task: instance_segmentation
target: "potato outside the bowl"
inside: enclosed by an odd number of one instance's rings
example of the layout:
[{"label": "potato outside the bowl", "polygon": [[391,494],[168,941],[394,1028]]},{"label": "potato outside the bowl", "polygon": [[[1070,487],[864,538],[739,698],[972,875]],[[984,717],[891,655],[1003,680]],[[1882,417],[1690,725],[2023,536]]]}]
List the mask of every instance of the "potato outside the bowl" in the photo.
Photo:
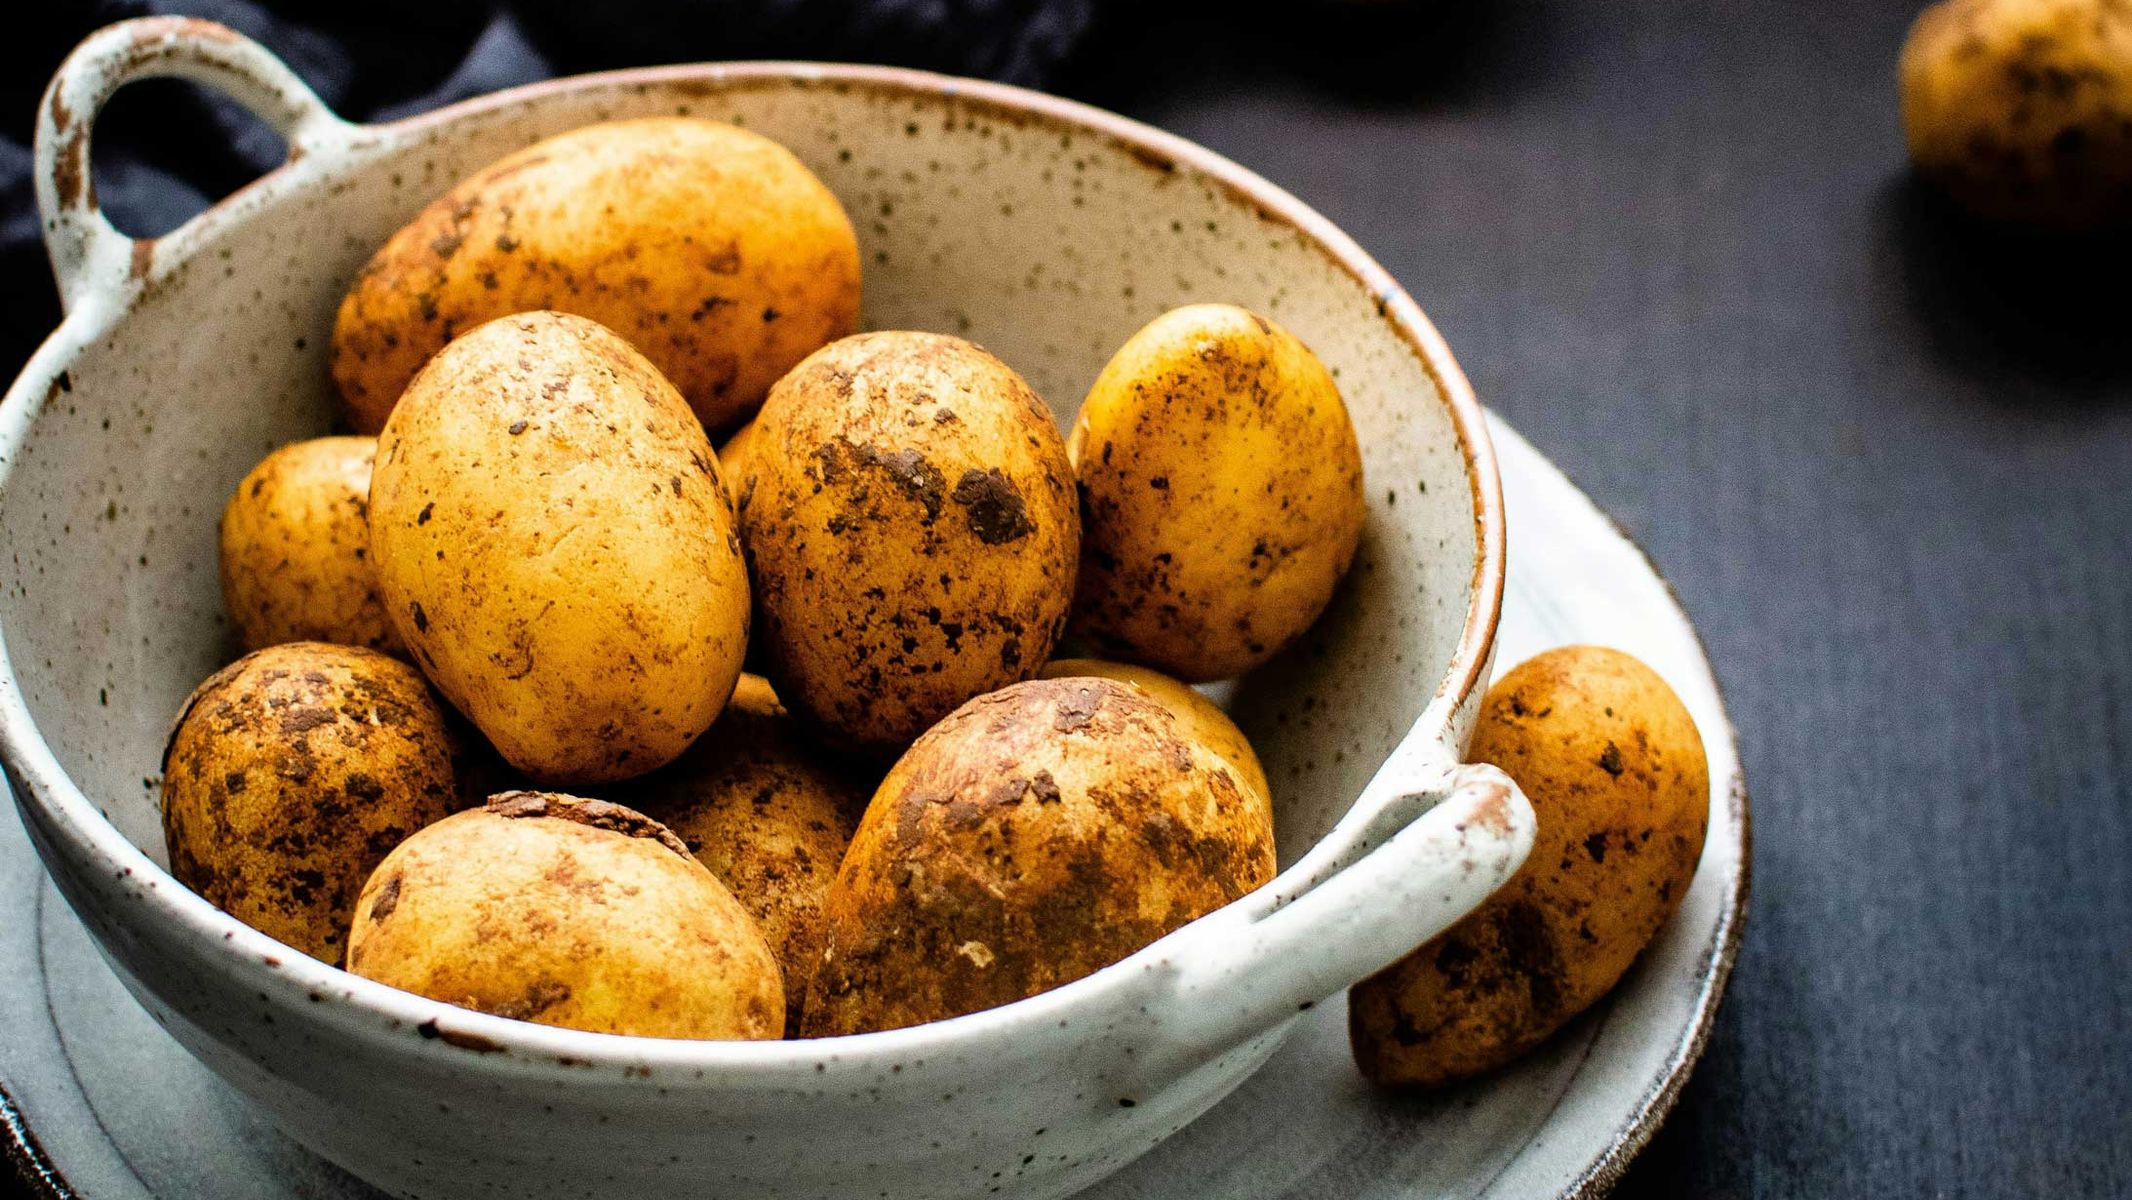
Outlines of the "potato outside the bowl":
[{"label": "potato outside the bowl", "polygon": [[1480,908],[1391,967],[1351,989],[1350,1040],[1362,1073],[1379,1083],[1432,1086],[1474,1076],[1508,1063],[1539,1044],[1612,989],[1678,905],[1696,872],[1708,823],[1709,785],[1703,742],[1689,712],[1659,675],[1624,652],[1593,646],[1571,646],[1540,654],[1507,674],[1487,693],[1468,758],[1497,765],[1521,785],[1538,817],[1535,844],[1522,868]]},{"label": "potato outside the bowl", "polygon": [[1023,682],[973,699],[920,738],[893,768],[873,798],[829,893],[827,945],[803,1011],[803,1032],[812,1038],[915,1025],[1010,1003],[1086,976],[1267,882],[1276,871],[1271,808],[1239,784],[1227,763],[1188,734],[1169,710],[1138,689],[1114,680],[1086,677]]},{"label": "potato outside the bowl", "polygon": [[1947,0],[1920,13],[1902,50],[1899,69],[1902,116],[1911,157],[1922,173],[1941,185],[1960,204],[1985,217],[2068,231],[2132,226],[2132,8],[2113,0]]},{"label": "potato outside the bowl", "polygon": [[1222,758],[1234,771],[1238,784],[1270,806],[1272,789],[1261,764],[1248,739],[1222,709],[1191,686],[1150,668],[1096,659],[1054,659],[1039,672],[1039,678],[1101,677],[1134,686],[1170,710],[1186,732]]},{"label": "potato outside the bowl", "polygon": [[1188,683],[1230,677],[1263,663],[1302,633],[1321,614],[1356,553],[1366,513],[1359,446],[1336,382],[1312,352],[1284,328],[1232,304],[1196,304],[1170,311],[1135,334],[1104,367],[1081,408],[1068,445],[1080,487],[1083,534],[1073,629],[1107,657],[1151,665]]},{"label": "potato outside the bowl", "polygon": [[371,556],[389,612],[414,659],[510,764],[544,784],[610,781],[644,773],[676,758],[716,717],[739,676],[750,617],[746,573],[730,509],[707,437],[679,395],[652,365],[611,332],[582,317],[528,312],[482,325],[439,353],[406,392],[380,439],[371,497]]},{"label": "potato outside the bowl", "polygon": [[667,826],[732,893],[757,922],[782,967],[787,1011],[786,1030],[798,1030],[801,1001],[821,955],[824,901],[872,788],[851,766],[832,761],[808,740],[763,678],[745,673],[717,723],[675,763],[623,788],[617,798]]},{"label": "potato outside the bowl", "polygon": [[1051,412],[1015,372],[978,346],[952,336],[885,331],[843,339],[809,357],[775,386],[749,437],[747,503],[740,515],[766,671],[783,701],[841,749],[891,756],[970,697],[1028,678],[1046,661],[1065,624],[1080,536],[1069,463]]},{"label": "potato outside the bowl", "polygon": [[332,370],[350,420],[356,430],[376,433],[417,370],[456,336],[490,319],[527,310],[566,311],[596,320],[628,340],[678,388],[708,430],[722,432],[747,419],[779,376],[814,349],[857,328],[861,268],[853,228],[835,196],[787,149],[755,133],[708,120],[660,116],[592,125],[556,136],[505,157],[456,186],[392,237],[363,268],[340,307],[333,336]]},{"label": "potato outside the bowl", "polygon": [[365,883],[350,926],[348,969],[359,975],[441,1001],[496,1015],[567,1028],[662,1038],[773,1039],[782,1035],[784,1002],[776,960],[751,916],[666,827],[622,805],[555,794],[519,790],[435,824],[393,850]]},{"label": "potato outside the bowl", "polygon": [[292,641],[322,641],[396,652],[402,647],[378,591],[375,572],[368,558],[368,496],[377,439],[368,437],[328,437],[294,443],[275,450],[245,476],[224,509],[219,530],[219,569],[225,608],[246,650]]},{"label": "potato outside the bowl", "polygon": [[323,961],[339,964],[357,892],[373,867],[404,839],[452,812],[457,805],[452,744],[444,715],[423,678],[410,665],[370,649],[297,641],[255,651],[215,674],[193,691],[175,725],[163,762],[162,818],[171,872],[184,884],[236,919]]}]

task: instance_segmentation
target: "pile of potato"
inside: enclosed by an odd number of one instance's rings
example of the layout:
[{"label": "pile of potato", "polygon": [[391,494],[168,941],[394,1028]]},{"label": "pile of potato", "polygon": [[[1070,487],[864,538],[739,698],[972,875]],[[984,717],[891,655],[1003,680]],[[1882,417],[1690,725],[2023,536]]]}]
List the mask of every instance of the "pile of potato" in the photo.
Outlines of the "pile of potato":
[{"label": "pile of potato", "polygon": [[[353,283],[333,333],[333,372],[354,436],[282,447],[243,480],[222,518],[221,567],[227,610],[248,654],[201,684],[181,714],[164,763],[164,823],[173,872],[216,905],[293,946],[375,980],[485,1012],[572,1028],[678,1038],[823,1036],[907,1026],[1011,1002],[1086,975],[1264,884],[1275,872],[1271,794],[1252,747],[1224,714],[1190,687],[1265,663],[1318,618],[1357,551],[1365,510],[1358,441],[1330,373],[1298,339],[1265,318],[1225,304],[1178,308],[1133,335],[1094,383],[1070,440],[1013,368],[964,339],[910,330],[858,333],[860,265],[851,225],[830,191],[778,144],[701,119],[649,119],[590,126],[530,147],[465,180],[387,242]],[[1103,659],[1053,659],[1069,632]]]}]

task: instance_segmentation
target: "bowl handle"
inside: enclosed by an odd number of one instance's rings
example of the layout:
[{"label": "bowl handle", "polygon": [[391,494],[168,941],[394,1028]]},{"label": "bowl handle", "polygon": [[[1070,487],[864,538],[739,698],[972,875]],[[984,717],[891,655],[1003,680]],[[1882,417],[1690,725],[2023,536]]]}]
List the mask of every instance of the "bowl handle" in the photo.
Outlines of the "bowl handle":
[{"label": "bowl handle", "polygon": [[91,175],[90,132],[99,109],[122,85],[145,78],[178,76],[224,92],[272,126],[288,143],[290,160],[344,141],[357,128],[339,119],[294,73],[262,46],[221,25],[191,18],[154,17],[124,21],[94,32],[69,55],[51,81],[39,107],[35,137],[34,182],[46,246],[65,309],[73,311],[89,296],[138,286],[153,267],[154,239],[136,241],[115,229],[98,207]]},{"label": "bowl handle", "polygon": [[1175,957],[1166,1024],[1167,1059],[1179,1070],[1198,1064],[1392,964],[1472,910],[1514,873],[1531,850],[1535,818],[1530,803],[1507,774],[1488,764],[1423,767],[1423,779],[1409,777],[1392,806],[1409,812],[1424,804],[1428,809],[1366,855],[1291,898],[1273,897],[1235,921],[1207,921],[1201,935],[1186,943]]}]

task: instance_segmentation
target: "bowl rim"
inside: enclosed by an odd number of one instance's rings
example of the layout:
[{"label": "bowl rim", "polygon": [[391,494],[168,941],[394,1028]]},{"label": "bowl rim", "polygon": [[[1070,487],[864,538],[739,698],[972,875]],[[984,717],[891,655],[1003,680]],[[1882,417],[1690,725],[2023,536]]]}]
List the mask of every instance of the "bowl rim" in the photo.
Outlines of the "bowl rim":
[{"label": "bowl rim", "polygon": [[[1501,480],[1481,405],[1442,335],[1405,290],[1347,234],[1286,190],[1204,146],[1095,106],[1010,85],[900,67],[791,61],[752,61],[635,68],[550,79],[487,94],[397,121],[348,126],[349,139],[331,152],[295,156],[154,243],[153,270],[130,276],[121,286],[76,307],[38,350],[0,402],[0,494],[35,415],[80,351],[120,328],[143,289],[184,263],[209,236],[280,194],[308,189],[355,158],[473,118],[554,95],[605,88],[676,87],[710,93],[780,86],[866,91],[974,106],[1009,122],[1043,121],[1062,132],[1093,133],[1156,171],[1185,168],[1299,234],[1376,298],[1377,314],[1408,347],[1434,384],[1452,424],[1474,507],[1475,550],[1465,623],[1445,674],[1400,746],[1441,735],[1452,715],[1485,682],[1504,600],[1506,539]],[[1241,919],[1247,896],[1189,923],[1113,965],[1047,992],[992,1009],[916,1026],[829,1038],[762,1042],[666,1039],[568,1029],[499,1017],[405,992],[303,954],[225,914],[184,886],[118,830],[58,764],[21,695],[0,629],[0,752],[30,826],[67,843],[80,864],[131,886],[209,954],[227,959],[239,982],[289,1002],[308,996],[307,1015],[363,1035],[395,1030],[469,1052],[495,1070],[552,1077],[556,1069],[608,1068],[638,1080],[681,1070],[764,1077],[802,1069],[817,1083],[824,1067],[870,1068],[918,1055],[944,1056],[1011,1032],[1043,1029],[1126,978],[1167,969],[1171,952],[1215,923]],[[1253,895],[1293,883],[1285,870]]]}]

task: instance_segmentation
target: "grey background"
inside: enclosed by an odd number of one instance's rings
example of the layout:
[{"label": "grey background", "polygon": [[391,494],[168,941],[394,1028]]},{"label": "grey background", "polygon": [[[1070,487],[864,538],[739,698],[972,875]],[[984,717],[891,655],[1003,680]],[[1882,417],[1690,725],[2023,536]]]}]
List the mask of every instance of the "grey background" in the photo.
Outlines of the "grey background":
[{"label": "grey background", "polygon": [[1754,801],[1754,888],[1744,947],[1709,1050],[1675,1112],[1617,1196],[2121,1196],[2132,1194],[2132,863],[2127,777],[2132,716],[2132,292],[2122,245],[2034,245],[1966,228],[1907,177],[1892,72],[1913,4],[1531,0],[1482,5],[1441,21],[1348,14],[1315,34],[1234,9],[1182,14],[1084,93],[1211,146],[1292,189],[1378,255],[1440,326],[1481,395],[1629,527],[1670,577],[1707,642],[1735,715]]}]

